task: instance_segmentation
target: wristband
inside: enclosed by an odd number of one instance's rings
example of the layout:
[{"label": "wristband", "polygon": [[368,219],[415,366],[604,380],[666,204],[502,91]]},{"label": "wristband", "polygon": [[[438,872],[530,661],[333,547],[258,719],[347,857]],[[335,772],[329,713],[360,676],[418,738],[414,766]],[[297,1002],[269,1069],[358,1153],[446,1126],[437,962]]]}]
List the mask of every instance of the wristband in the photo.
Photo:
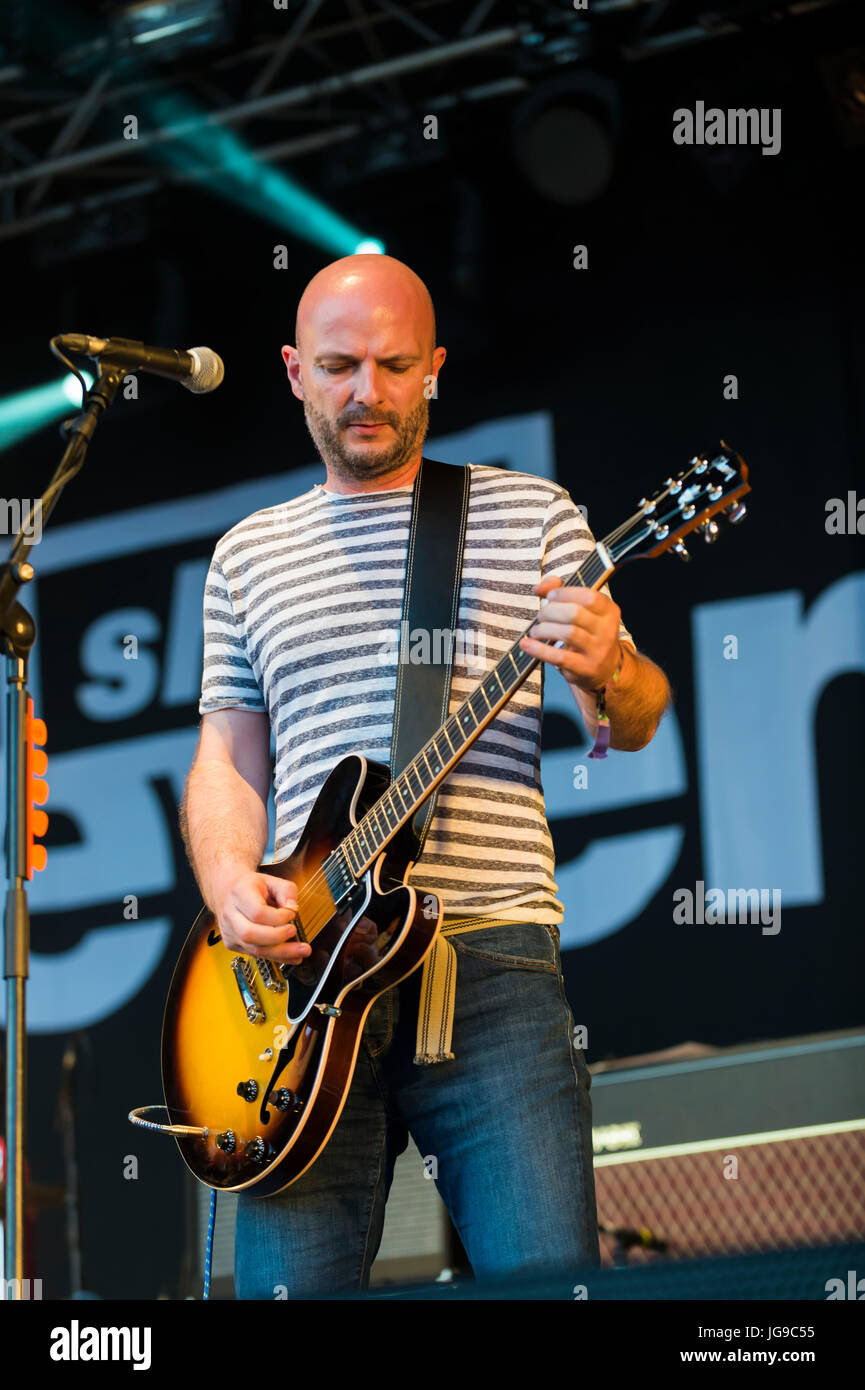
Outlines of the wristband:
[{"label": "wristband", "polygon": [[[607,685],[603,685],[597,692],[597,718],[598,728],[594,745],[587,757],[595,759],[606,759],[610,738],[610,730],[609,719],[606,713],[606,695]],[[613,684],[617,683],[624,663],[624,645],[619,641],[620,653],[618,666],[611,679]]]}]

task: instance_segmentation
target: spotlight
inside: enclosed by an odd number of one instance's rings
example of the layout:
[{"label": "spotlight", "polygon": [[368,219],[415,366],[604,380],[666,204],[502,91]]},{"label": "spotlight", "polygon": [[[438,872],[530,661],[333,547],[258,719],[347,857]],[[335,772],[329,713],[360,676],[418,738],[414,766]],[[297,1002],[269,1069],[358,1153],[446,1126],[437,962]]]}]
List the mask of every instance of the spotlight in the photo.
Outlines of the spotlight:
[{"label": "spotlight", "polygon": [[[76,377],[70,374],[62,380],[61,385],[65,397],[72,405],[80,408],[83,402],[83,396],[80,383]],[[94,384],[94,377],[86,371],[82,371],[82,375],[86,382],[88,389]]]},{"label": "spotlight", "polygon": [[[0,399],[0,451],[10,448],[19,441],[40,430],[48,424],[69,414],[70,405],[80,408],[82,401],[81,387],[76,377],[69,374],[59,380]],[[89,389],[95,379],[89,372],[82,372]]]},{"label": "spotlight", "polygon": [[514,110],[512,121],[512,138],[516,163],[535,191],[551,201],[565,205],[585,204],[599,198],[609,186],[614,170],[616,148],[621,122],[619,94],[615,83],[599,74],[584,72],[553,79],[534,89]]}]

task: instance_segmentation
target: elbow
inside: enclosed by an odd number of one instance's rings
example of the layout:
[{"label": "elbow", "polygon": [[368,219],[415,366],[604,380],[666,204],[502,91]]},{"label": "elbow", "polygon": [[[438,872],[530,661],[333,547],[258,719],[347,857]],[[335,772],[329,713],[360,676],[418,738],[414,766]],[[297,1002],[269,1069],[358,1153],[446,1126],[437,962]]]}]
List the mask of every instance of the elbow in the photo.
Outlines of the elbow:
[{"label": "elbow", "polygon": [[632,751],[639,751],[647,746],[655,736],[660,725],[662,719],[667,710],[672,707],[672,691],[667,683],[663,700],[657,710],[647,718],[644,728],[640,732],[641,741],[634,741]]},{"label": "elbow", "polygon": [[658,728],[657,723],[638,733],[633,733],[626,741],[611,743],[611,746],[620,751],[637,752],[648,746],[655,734]]}]

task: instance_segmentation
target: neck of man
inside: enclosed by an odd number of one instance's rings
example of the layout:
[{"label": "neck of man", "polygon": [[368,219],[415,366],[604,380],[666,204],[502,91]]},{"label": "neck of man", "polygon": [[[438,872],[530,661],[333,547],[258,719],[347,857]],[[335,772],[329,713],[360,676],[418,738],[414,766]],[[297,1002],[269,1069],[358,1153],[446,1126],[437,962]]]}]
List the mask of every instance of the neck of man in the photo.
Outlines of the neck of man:
[{"label": "neck of man", "polygon": [[341,470],[337,471],[333,464],[325,460],[327,479],[324,487],[327,492],[343,494],[354,494],[392,490],[413,482],[419,468],[424,448],[420,446],[410,460],[397,466],[392,472],[380,474],[373,478],[365,479],[348,474]]}]

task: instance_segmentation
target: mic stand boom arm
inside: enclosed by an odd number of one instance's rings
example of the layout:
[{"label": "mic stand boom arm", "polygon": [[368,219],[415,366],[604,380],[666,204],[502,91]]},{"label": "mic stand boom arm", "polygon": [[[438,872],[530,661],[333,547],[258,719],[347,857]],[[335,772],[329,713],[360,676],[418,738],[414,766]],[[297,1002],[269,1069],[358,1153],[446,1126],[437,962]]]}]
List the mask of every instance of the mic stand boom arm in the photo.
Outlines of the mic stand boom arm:
[{"label": "mic stand boom arm", "polygon": [[85,397],[80,414],[60,427],[69,440],[53,478],[14,541],[8,562],[0,566],[0,635],[7,658],[6,858],[7,891],[4,916],[6,1001],[6,1189],[4,1278],[13,1298],[23,1298],[23,1199],[24,1125],[26,1105],[26,981],[29,976],[30,924],[26,886],[28,879],[27,842],[27,701],[28,656],[37,635],[32,617],[16,599],[21,587],[36,576],[27,556],[35,541],[26,534],[35,511],[40,508],[43,527],[67,482],[80,471],[90,442],[103,412],[110,406],[128,369],[102,358],[99,377]]}]

